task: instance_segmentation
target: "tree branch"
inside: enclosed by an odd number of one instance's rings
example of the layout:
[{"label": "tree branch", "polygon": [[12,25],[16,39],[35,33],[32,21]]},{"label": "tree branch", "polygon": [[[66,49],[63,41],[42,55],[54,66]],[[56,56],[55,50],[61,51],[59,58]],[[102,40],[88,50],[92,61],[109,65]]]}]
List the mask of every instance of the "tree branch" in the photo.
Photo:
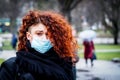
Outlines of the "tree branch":
[{"label": "tree branch", "polygon": [[77,0],[73,1],[73,3],[71,5],[71,6],[70,10],[74,9],[82,0]]}]

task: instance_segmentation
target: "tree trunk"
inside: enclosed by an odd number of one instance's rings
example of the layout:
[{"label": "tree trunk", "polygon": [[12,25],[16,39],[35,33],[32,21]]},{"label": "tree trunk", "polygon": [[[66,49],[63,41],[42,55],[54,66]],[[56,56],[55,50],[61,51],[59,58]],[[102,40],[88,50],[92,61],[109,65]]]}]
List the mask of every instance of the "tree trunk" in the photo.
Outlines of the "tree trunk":
[{"label": "tree trunk", "polygon": [[67,17],[70,24],[72,21],[71,12],[68,11],[66,14]]},{"label": "tree trunk", "polygon": [[119,30],[118,32],[118,26],[117,21],[113,21],[112,20],[114,29],[113,32],[114,40],[114,44],[117,45],[118,43],[118,34]]},{"label": "tree trunk", "polygon": [[16,28],[16,18],[12,18],[11,16],[10,21],[10,31],[11,33],[15,33],[17,29]]},{"label": "tree trunk", "polygon": [[66,18],[70,24],[72,22],[71,11],[66,11],[62,9],[61,8],[61,12],[64,17],[66,17]]}]

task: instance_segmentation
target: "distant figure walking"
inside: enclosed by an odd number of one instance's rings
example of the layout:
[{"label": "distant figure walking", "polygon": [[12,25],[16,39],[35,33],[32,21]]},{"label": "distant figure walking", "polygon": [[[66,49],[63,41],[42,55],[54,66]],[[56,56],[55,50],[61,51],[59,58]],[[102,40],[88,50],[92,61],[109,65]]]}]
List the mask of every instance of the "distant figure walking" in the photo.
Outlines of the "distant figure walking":
[{"label": "distant figure walking", "polygon": [[94,59],[93,58],[94,48],[95,50],[93,41],[84,40],[83,44],[84,46],[84,56],[86,64],[87,66],[88,62],[88,59],[92,60],[91,61],[91,66],[93,66],[93,61]]},{"label": "distant figure walking", "polygon": [[12,39],[11,44],[13,49],[16,49],[17,41],[17,35],[15,34],[12,35]]}]

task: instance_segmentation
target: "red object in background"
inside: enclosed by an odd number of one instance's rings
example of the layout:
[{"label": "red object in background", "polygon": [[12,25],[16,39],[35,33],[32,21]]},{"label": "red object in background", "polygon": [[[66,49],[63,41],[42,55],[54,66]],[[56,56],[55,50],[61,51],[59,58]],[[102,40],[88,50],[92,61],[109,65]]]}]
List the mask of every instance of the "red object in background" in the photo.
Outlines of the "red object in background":
[{"label": "red object in background", "polygon": [[91,59],[93,54],[94,46],[94,45],[93,41],[89,41],[85,40],[83,43],[84,47],[84,58],[88,59],[89,57]]}]

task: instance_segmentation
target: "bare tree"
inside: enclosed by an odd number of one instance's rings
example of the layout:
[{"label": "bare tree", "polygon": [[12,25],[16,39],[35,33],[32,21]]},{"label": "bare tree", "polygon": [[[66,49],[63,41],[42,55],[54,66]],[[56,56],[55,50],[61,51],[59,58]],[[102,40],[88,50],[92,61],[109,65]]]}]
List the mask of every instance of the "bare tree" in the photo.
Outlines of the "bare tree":
[{"label": "bare tree", "polygon": [[[82,15],[85,16],[89,24],[92,25],[95,23],[102,22],[103,25],[105,26],[106,30],[109,30],[113,36],[114,40],[114,44],[118,44],[118,40],[120,27],[120,7],[119,3],[120,5],[120,0],[94,0],[88,1],[90,0],[84,0],[85,4],[82,8],[85,9],[85,13]],[[81,3],[80,5],[82,5]]]},{"label": "bare tree", "polygon": [[43,10],[51,10],[58,11],[58,5],[57,7],[58,3],[57,0],[38,0],[34,1],[36,2],[38,9]]},{"label": "bare tree", "polygon": [[114,39],[114,44],[118,44],[118,39],[119,33],[118,35],[119,31],[120,27],[119,29],[120,23],[119,25],[120,21],[120,0],[100,0],[100,1],[102,5],[101,4],[103,15],[104,18],[102,19],[104,19],[103,22],[103,23],[106,27],[106,29],[109,29],[113,35]]},{"label": "bare tree", "polygon": [[61,11],[63,15],[67,17],[70,23],[72,21],[71,18],[72,20],[71,15],[71,11],[83,0],[58,0],[59,4],[60,10]]}]

